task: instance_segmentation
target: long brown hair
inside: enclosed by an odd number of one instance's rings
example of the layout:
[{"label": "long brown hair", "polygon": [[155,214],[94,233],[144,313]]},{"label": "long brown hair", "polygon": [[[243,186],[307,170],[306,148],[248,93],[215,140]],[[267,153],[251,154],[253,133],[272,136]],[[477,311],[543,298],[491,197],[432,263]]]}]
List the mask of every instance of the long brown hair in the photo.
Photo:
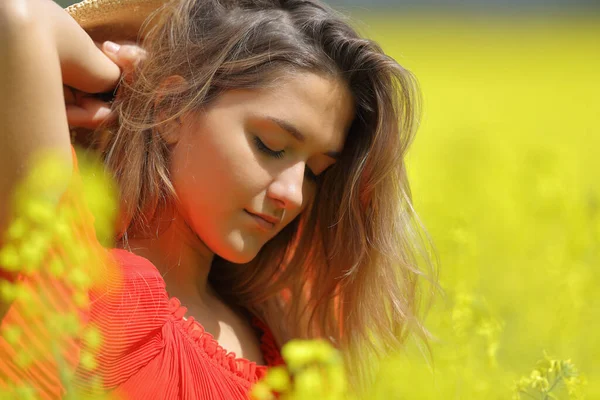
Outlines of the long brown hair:
[{"label": "long brown hair", "polygon": [[[363,378],[369,367],[363,364],[400,347],[412,332],[427,342],[429,335],[422,322],[423,278],[433,284],[437,281],[435,263],[412,204],[404,157],[419,124],[419,88],[413,75],[384,53],[375,42],[360,37],[344,18],[318,0],[175,0],[164,5],[153,17],[153,23],[142,43],[150,57],[141,65],[133,82],[124,84],[114,104],[120,119],[100,145],[105,163],[120,184],[123,221],[122,238],[129,232],[142,232],[171,204],[176,195],[169,176],[170,146],[164,135],[167,125],[187,111],[205,109],[220,94],[231,89],[263,87],[296,71],[310,72],[343,79],[349,86],[357,109],[340,160],[324,174],[313,204],[263,247],[256,258],[242,267],[215,256],[209,279],[214,288],[228,300],[255,313],[270,326],[281,345],[292,338],[325,337],[342,350],[352,377]],[[159,84],[172,74],[184,77],[186,85],[163,87]]]}]

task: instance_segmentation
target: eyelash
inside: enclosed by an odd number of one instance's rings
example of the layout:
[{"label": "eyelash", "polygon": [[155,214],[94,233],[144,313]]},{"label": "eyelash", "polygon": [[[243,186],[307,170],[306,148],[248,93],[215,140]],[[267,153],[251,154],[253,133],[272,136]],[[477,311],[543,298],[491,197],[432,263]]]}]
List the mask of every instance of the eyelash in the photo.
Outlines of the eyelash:
[{"label": "eyelash", "polygon": [[[255,144],[259,150],[272,157],[279,159],[283,158],[285,150],[275,151],[271,149],[262,142],[258,137],[254,136],[254,140]],[[317,176],[308,168],[305,168],[305,173],[312,181],[316,181],[320,178]]]}]

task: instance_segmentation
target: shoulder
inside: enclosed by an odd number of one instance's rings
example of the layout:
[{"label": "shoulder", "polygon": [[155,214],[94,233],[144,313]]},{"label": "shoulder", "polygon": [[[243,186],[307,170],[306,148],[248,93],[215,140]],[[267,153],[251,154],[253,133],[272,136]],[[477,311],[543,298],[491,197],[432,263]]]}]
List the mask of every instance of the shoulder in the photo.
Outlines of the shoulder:
[{"label": "shoulder", "polygon": [[[125,250],[117,249],[109,249],[109,255],[116,264],[118,274],[100,291],[91,293],[91,319],[95,322],[99,321],[108,328],[120,329],[143,324],[146,330],[158,328],[160,324],[165,322],[169,313],[168,300],[165,282],[156,267],[148,260]],[[142,334],[139,329],[135,331]]]},{"label": "shoulder", "polygon": [[89,322],[100,330],[103,344],[100,350],[100,362],[106,371],[127,361],[128,357],[132,351],[143,351],[143,356],[136,358],[139,362],[160,350],[147,347],[158,342],[147,340],[154,335],[160,335],[163,326],[168,320],[170,314],[168,296],[166,290],[165,282],[156,267],[149,261],[125,250],[111,249],[107,252],[116,265],[117,272],[101,290],[90,291],[90,299]]},{"label": "shoulder", "polygon": [[158,270],[149,260],[124,250],[110,248],[109,255],[116,264],[118,273],[100,290],[90,292],[89,323],[99,330],[102,338],[102,344],[98,351],[98,365],[103,374],[103,381],[107,388],[114,387],[126,380],[136,371],[152,359],[161,351],[162,345],[160,338],[163,326],[168,322],[170,314],[168,296],[165,283]]},{"label": "shoulder", "polygon": [[123,280],[130,283],[134,282],[150,280],[149,283],[148,289],[154,288],[154,290],[159,290],[164,291],[166,286],[164,280],[155,266],[147,259],[123,249],[114,248],[109,250],[110,256],[117,264],[122,274]]}]

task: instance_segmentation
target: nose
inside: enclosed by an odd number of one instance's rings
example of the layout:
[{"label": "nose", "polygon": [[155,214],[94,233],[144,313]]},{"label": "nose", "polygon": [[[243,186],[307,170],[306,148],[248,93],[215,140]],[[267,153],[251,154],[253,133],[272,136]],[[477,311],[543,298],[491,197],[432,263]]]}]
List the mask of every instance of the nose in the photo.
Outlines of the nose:
[{"label": "nose", "polygon": [[303,201],[303,190],[305,170],[306,167],[304,162],[299,162],[282,171],[272,182],[269,186],[267,192],[267,196],[280,203],[279,206],[287,210],[301,209]]}]

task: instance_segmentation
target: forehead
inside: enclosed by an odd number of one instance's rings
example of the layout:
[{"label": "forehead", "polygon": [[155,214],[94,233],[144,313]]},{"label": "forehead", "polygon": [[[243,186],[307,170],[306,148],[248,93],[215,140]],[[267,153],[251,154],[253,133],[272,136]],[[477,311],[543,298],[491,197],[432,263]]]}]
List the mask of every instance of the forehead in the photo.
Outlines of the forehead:
[{"label": "forehead", "polygon": [[259,116],[270,117],[285,121],[292,125],[306,137],[307,141],[312,141],[330,150],[341,151],[344,143],[346,134],[354,118],[355,113],[353,97],[345,81],[337,78],[309,73],[286,74],[279,78],[266,88],[256,90],[232,91],[223,95],[221,106],[232,106],[246,116]]},{"label": "forehead", "polygon": [[307,125],[314,123],[322,128],[333,126],[349,127],[354,115],[354,107],[352,95],[345,82],[338,78],[323,76],[311,73],[289,75],[276,81],[274,85],[263,92],[263,100],[270,103],[273,108],[279,112],[286,113],[291,117],[299,117],[306,120]]}]

